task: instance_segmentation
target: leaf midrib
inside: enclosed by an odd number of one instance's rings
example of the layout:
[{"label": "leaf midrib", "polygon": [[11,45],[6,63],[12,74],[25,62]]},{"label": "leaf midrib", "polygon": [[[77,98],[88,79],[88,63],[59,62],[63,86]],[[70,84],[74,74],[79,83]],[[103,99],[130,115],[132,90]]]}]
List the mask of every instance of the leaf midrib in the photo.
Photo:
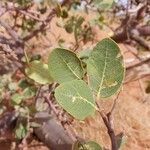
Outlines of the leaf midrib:
[{"label": "leaf midrib", "polygon": [[105,58],[104,67],[102,73],[102,77],[99,87],[97,95],[97,99],[101,98],[100,97],[102,87],[105,76],[106,68],[107,64],[107,60],[108,50],[106,47]]},{"label": "leaf midrib", "polygon": [[72,69],[68,64],[62,57],[57,51],[57,53],[58,55],[65,64],[69,69],[71,72],[72,74],[73,72],[73,75],[79,79],[81,78],[72,70]]}]

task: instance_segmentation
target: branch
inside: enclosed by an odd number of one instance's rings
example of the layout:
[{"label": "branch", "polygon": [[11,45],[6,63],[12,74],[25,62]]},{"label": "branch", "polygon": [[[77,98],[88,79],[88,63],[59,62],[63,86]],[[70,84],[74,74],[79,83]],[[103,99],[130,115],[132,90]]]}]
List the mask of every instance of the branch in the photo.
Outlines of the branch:
[{"label": "branch", "polygon": [[150,26],[149,25],[146,25],[142,26],[137,26],[137,29],[140,35],[145,36],[150,36]]},{"label": "branch", "polygon": [[138,44],[142,46],[148,50],[150,50],[150,43],[148,42],[143,38],[138,35],[134,34],[131,33],[130,35],[131,39],[132,39],[138,43]]},{"label": "branch", "polygon": [[[40,27],[39,27],[33,31],[22,40],[27,41],[29,40],[35,36],[40,32],[43,32],[52,19],[54,17],[55,17],[57,12],[56,12],[55,8],[53,9],[52,9],[47,17],[44,21],[45,22],[41,24]],[[61,7],[65,6],[68,2],[69,3],[70,0],[63,0],[61,4]]]},{"label": "branch", "polygon": [[38,15],[36,14],[33,15],[33,14],[34,13],[29,10],[25,10],[19,7],[17,7],[13,5],[8,5],[1,8],[5,9],[3,10],[11,11],[15,11],[29,17],[35,20],[42,22],[46,21],[45,20],[37,17],[34,15]]},{"label": "branch", "polygon": [[[0,19],[0,25],[4,27],[7,33],[12,37],[12,42],[13,43],[7,44],[11,46],[9,47],[14,46],[12,47],[17,49],[14,49],[14,50],[20,60],[23,55],[24,51],[24,43],[22,39],[20,39],[20,38],[16,32],[6,23]],[[2,38],[1,36],[1,42],[5,43],[5,44],[9,42],[7,41],[11,41],[11,40],[8,40],[5,38]],[[6,39],[7,40],[6,41],[3,40],[5,39]]]},{"label": "branch", "polygon": [[111,150],[118,150],[116,138],[112,123],[112,113],[110,112],[107,114],[106,114],[102,111],[100,111],[100,107],[99,107],[98,103],[96,103],[99,110],[98,111],[100,115],[101,116],[104,123],[107,129],[107,131],[111,141]]},{"label": "branch", "polygon": [[[38,138],[47,145],[50,149],[55,150],[71,150],[71,148],[74,142],[74,139],[72,139],[72,135],[70,134],[69,134],[68,130],[65,130],[65,129],[60,122],[61,122],[58,117],[58,122],[56,119],[55,120],[52,112],[51,114],[44,112],[40,112],[42,113],[36,113],[35,118],[32,119],[35,119],[37,123],[43,124],[39,127],[34,129],[34,131]],[[36,102],[38,101],[40,97],[46,98],[46,103],[47,101],[50,107],[50,110],[54,112],[54,114],[58,115],[58,114],[55,109],[54,106],[52,107],[54,104],[50,103],[49,95],[49,91],[50,93],[52,92],[54,87],[55,87],[55,84],[53,84],[52,86],[51,84],[50,91],[46,86],[40,87],[35,98],[36,98]]]},{"label": "branch", "polygon": [[23,39],[24,41],[28,41],[29,40],[35,36],[40,32],[44,31],[48,24],[56,14],[56,11],[53,9],[49,14],[47,18],[44,22],[44,23],[41,24],[40,27],[39,27],[31,32],[31,33],[24,38]]},{"label": "branch", "polygon": [[0,25],[3,26],[8,33],[14,40],[15,41],[21,43],[22,43],[21,38],[20,40],[17,34],[14,30],[12,30],[10,26],[4,22],[5,21],[0,20]]},{"label": "branch", "polygon": [[63,127],[53,118],[47,113],[41,112],[42,113],[37,113],[35,117],[40,124],[42,124],[39,128],[35,128],[34,131],[40,140],[44,142],[51,150],[71,150],[72,146],[74,142],[69,137],[66,133]]},{"label": "branch", "polygon": [[146,59],[140,62],[126,68],[126,72],[125,81],[124,83],[126,83],[137,80],[146,76],[150,75],[150,68],[149,70],[150,66],[150,57],[147,57]]},{"label": "branch", "polygon": [[8,39],[5,37],[0,35],[0,44],[5,44],[10,46],[14,46],[14,41],[10,39]]}]

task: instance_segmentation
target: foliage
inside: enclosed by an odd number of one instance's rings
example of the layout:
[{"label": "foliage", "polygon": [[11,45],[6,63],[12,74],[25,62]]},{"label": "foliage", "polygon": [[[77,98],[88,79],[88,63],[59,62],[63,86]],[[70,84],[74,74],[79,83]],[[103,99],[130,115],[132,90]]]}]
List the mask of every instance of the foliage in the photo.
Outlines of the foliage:
[{"label": "foliage", "polygon": [[53,82],[53,80],[50,75],[48,70],[48,66],[47,64],[43,64],[41,61],[35,60],[29,63],[27,69],[26,67],[25,71],[28,77],[41,84],[46,84],[50,83],[49,84]]},{"label": "foliage", "polygon": [[87,71],[89,79],[89,85],[96,94],[99,100],[99,97],[108,97],[115,93],[118,89],[122,83],[122,82],[124,75],[124,70],[122,62],[122,57],[120,53],[119,47],[116,44],[116,43],[109,39],[104,39],[96,45],[91,53],[91,54],[88,61],[87,62]]},{"label": "foliage", "polygon": [[62,84],[58,87],[57,87],[55,91],[55,95],[56,99],[61,106],[69,113],[77,119],[83,120],[84,119],[88,116],[93,113],[96,106],[93,98],[92,93],[90,89],[84,81],[80,80],[72,80],[74,81],[66,82]]},{"label": "foliage", "polygon": [[22,123],[19,123],[19,124],[16,129],[15,132],[16,137],[17,139],[21,139],[25,137],[26,133],[27,133],[26,128]]},{"label": "foliage", "polygon": [[75,15],[70,17],[64,22],[64,26],[63,27],[65,28],[66,32],[70,33],[74,33],[74,37],[77,44],[81,39],[84,43],[88,43],[86,42],[93,40],[94,36],[93,38],[94,35],[93,35],[91,27],[89,23],[85,23],[85,21],[83,17],[81,16],[77,16],[79,15],[75,16]]},{"label": "foliage", "polygon": [[48,64],[50,73],[54,80],[55,80],[59,83],[64,83],[62,82],[70,81],[74,79],[80,79],[82,78],[84,74],[83,75],[83,70],[81,62],[78,58],[74,53],[70,51],[65,49],[57,48],[52,51],[49,56],[49,60]]}]

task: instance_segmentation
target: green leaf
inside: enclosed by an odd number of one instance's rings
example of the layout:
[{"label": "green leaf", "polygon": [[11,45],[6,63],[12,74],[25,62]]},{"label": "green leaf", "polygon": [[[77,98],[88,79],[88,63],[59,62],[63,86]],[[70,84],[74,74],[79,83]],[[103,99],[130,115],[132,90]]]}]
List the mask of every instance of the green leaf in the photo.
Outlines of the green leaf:
[{"label": "green leaf", "polygon": [[49,56],[48,63],[50,73],[54,80],[55,80],[59,83],[64,83],[62,82],[70,81],[76,79],[80,79],[82,78],[84,74],[81,62],[77,56],[76,55],[76,54],[68,50],[60,48],[56,48],[51,52]]},{"label": "green leaf", "polygon": [[23,89],[24,89],[30,86],[30,83],[26,80],[28,79],[21,79],[18,84],[19,87]]},{"label": "green leaf", "polygon": [[112,40],[108,38],[105,38],[96,45],[91,53],[91,54],[88,61],[87,62],[87,72],[89,80],[89,84],[92,90],[97,94],[97,98],[99,99],[101,97],[108,97],[112,95],[117,92],[121,85],[124,77],[124,73],[123,60],[121,55],[120,50],[116,43]]},{"label": "green leaf", "polygon": [[117,135],[116,136],[117,145],[118,149],[125,143],[125,138],[123,133],[122,132]]},{"label": "green leaf", "polygon": [[79,16],[77,20],[76,27],[79,28],[82,24],[84,22],[84,18],[81,16]]},{"label": "green leaf", "polygon": [[37,60],[41,60],[41,55],[39,54],[35,54],[37,55],[33,55],[30,60],[31,61]]},{"label": "green leaf", "polygon": [[95,7],[101,9],[107,9],[111,7],[114,1],[115,0],[93,0],[92,3],[94,6]]},{"label": "green leaf", "polygon": [[29,63],[29,67],[25,69],[25,71],[28,77],[32,79],[38,83],[41,84],[49,84],[53,82],[53,79],[52,79],[48,70],[48,65],[43,63],[40,61],[34,60],[36,61],[33,61]]},{"label": "green leaf", "polygon": [[13,105],[18,105],[22,102],[23,98],[23,95],[18,93],[15,93],[15,94],[11,96],[11,101]]},{"label": "green leaf", "polygon": [[15,134],[17,139],[23,139],[25,136],[27,132],[27,130],[23,124],[21,123],[20,122],[17,128],[16,127]]},{"label": "green leaf", "polygon": [[36,92],[36,89],[32,87],[28,87],[25,89],[24,90],[22,94],[24,99],[27,99],[32,97],[35,96]]},{"label": "green leaf", "polygon": [[66,24],[64,27],[66,31],[66,32],[71,33],[73,32],[73,28],[71,24]]},{"label": "green leaf", "polygon": [[77,141],[74,145],[73,148],[73,150],[102,150],[101,146],[97,143],[93,141],[89,141],[84,143],[82,142]]},{"label": "green leaf", "polygon": [[28,87],[24,89],[22,93],[16,93],[11,96],[11,101],[13,105],[19,105],[24,99],[28,99],[32,97],[36,94],[36,89],[32,87]]},{"label": "green leaf", "polygon": [[56,99],[61,106],[70,114],[77,119],[82,120],[86,119],[85,118],[93,113],[95,109],[96,108],[95,103],[93,99],[92,93],[90,89],[84,81],[80,80],[75,80],[71,81],[64,83],[57,87],[55,91],[55,95]]},{"label": "green leaf", "polygon": [[[86,142],[85,144],[83,144],[83,147],[81,146],[81,148],[79,150],[102,150],[102,148],[100,147],[100,145],[93,141]],[[84,147],[84,148],[83,148]]]}]

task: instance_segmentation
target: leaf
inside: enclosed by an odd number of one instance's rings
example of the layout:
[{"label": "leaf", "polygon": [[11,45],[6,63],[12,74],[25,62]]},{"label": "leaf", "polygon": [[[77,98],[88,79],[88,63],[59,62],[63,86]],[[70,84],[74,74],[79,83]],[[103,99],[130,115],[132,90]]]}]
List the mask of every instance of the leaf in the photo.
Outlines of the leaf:
[{"label": "leaf", "polygon": [[18,105],[22,102],[23,98],[23,95],[18,93],[15,93],[15,94],[11,96],[11,101],[13,105]]},{"label": "leaf", "polygon": [[89,141],[84,143],[78,141],[74,144],[73,149],[74,150],[102,150],[101,146],[97,143],[93,141]]},{"label": "leaf", "polygon": [[32,97],[36,94],[36,88],[30,87],[28,87],[24,89],[22,93],[16,93],[11,96],[11,101],[13,105],[19,105],[24,99],[28,99]]},{"label": "leaf", "polygon": [[82,78],[84,74],[81,62],[77,56],[76,55],[76,54],[68,50],[60,48],[56,48],[51,52],[49,56],[48,63],[50,73],[54,80],[55,80],[59,83],[61,83],[69,81],[76,79],[80,79]]},{"label": "leaf", "polygon": [[90,142],[85,142],[87,143],[83,144],[83,147],[86,147],[84,148],[81,147],[79,150],[102,150],[102,147],[101,149],[100,145],[93,141],[88,141]]},{"label": "leaf", "polygon": [[48,70],[48,65],[43,63],[40,61],[34,60],[36,61],[33,61],[29,63],[29,67],[25,69],[25,71],[28,77],[32,79],[38,83],[41,84],[49,84],[53,82],[53,79],[52,79]]},{"label": "leaf", "polygon": [[32,97],[35,96],[36,92],[36,88],[30,87],[26,87],[28,88],[24,89],[22,94],[24,99],[27,99]]},{"label": "leaf", "polygon": [[122,146],[125,142],[124,134],[122,132],[117,135],[116,136],[117,145],[118,149]]},{"label": "leaf", "polygon": [[116,43],[112,40],[108,38],[105,38],[96,45],[91,53],[91,54],[88,61],[87,62],[87,72],[89,79],[89,84],[92,90],[97,94],[97,98],[99,99],[101,97],[108,97],[112,95],[117,92],[121,85],[124,77],[124,73],[123,60],[121,55],[120,50]]},{"label": "leaf", "polygon": [[30,83],[26,80],[28,79],[21,79],[18,84],[19,87],[23,89],[24,89],[30,86]]},{"label": "leaf", "polygon": [[33,55],[30,60],[30,61],[41,60],[41,55],[39,54],[35,54],[37,55]]},{"label": "leaf", "polygon": [[15,134],[17,139],[23,139],[25,136],[27,132],[27,130],[23,124],[21,123],[20,122],[17,128],[16,127]]},{"label": "leaf", "polygon": [[115,0],[93,0],[92,3],[94,6],[95,7],[101,9],[107,9],[111,7],[114,1]]},{"label": "leaf", "polygon": [[55,95],[56,99],[61,106],[70,114],[77,119],[81,120],[85,119],[85,118],[93,113],[96,106],[95,107],[95,102],[94,102],[92,94],[90,89],[84,81],[80,80],[75,80],[71,81],[64,83],[57,87],[55,91]]},{"label": "leaf", "polygon": [[79,28],[81,26],[85,19],[81,16],[79,16],[76,23],[76,27]]}]

